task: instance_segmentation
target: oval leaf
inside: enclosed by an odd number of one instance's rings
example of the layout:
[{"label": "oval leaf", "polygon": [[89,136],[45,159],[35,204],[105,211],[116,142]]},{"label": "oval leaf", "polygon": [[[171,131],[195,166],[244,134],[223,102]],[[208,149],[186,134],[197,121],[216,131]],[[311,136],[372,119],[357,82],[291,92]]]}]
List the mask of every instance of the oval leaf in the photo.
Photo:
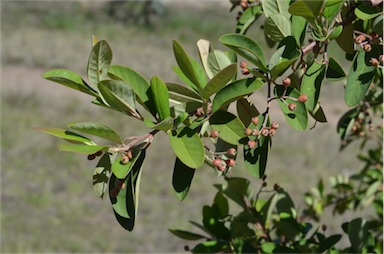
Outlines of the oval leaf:
[{"label": "oval leaf", "polygon": [[126,113],[135,112],[135,95],[133,91],[127,84],[122,81],[118,80],[106,80],[99,82],[98,87],[104,103],[114,109]]},{"label": "oval leaf", "polygon": [[285,16],[281,14],[273,14],[272,16],[268,17],[264,24],[264,26],[265,32],[270,39],[276,42],[279,42],[289,35],[291,35],[291,23],[289,19]]},{"label": "oval leaf", "polygon": [[96,136],[112,141],[116,143],[122,143],[122,140],[120,136],[113,130],[107,126],[103,124],[95,122],[80,122],[78,123],[73,123],[68,125],[68,127],[82,132]]},{"label": "oval leaf", "polygon": [[346,77],[346,75],[342,68],[333,58],[329,58],[329,61],[327,66],[326,77],[329,81],[338,81]]},{"label": "oval leaf", "polygon": [[237,72],[237,68],[236,64],[232,64],[228,66],[227,66],[213,77],[204,88],[202,94],[203,99],[207,99],[226,85],[233,77]]},{"label": "oval leaf", "polygon": [[167,87],[163,81],[158,77],[153,77],[150,82],[151,84],[150,88],[148,90],[148,96],[151,101],[151,104],[153,104],[156,112],[157,112],[159,120],[161,121],[165,119],[170,116],[169,96]]},{"label": "oval leaf", "polygon": [[89,145],[73,144],[69,144],[65,143],[66,144],[59,144],[58,147],[59,151],[70,152],[74,152],[87,155],[89,154],[93,154],[99,151],[105,150],[109,150],[107,146]]},{"label": "oval leaf", "polygon": [[90,54],[88,62],[87,72],[88,76],[88,80],[90,84],[96,87],[99,82],[108,78],[108,70],[112,60],[112,51],[109,45],[105,40],[100,40],[102,41],[97,42],[93,48]]},{"label": "oval leaf", "polygon": [[216,75],[223,69],[231,64],[231,61],[227,54],[223,51],[214,49],[216,50],[213,50],[209,53],[207,61],[208,65],[208,68],[211,74],[212,75],[208,77],[212,79],[212,78]]},{"label": "oval leaf", "polygon": [[180,160],[182,162],[187,166],[195,169],[199,167],[204,163],[205,154],[204,147],[202,141],[196,132],[188,127],[184,127],[174,131],[173,130],[171,135],[169,136],[170,140],[170,144],[173,150],[176,155]]},{"label": "oval leaf", "polygon": [[323,64],[319,64],[315,60],[312,65],[308,68],[303,77],[302,82],[301,90],[300,90],[302,94],[307,94],[308,98],[305,104],[308,110],[313,111],[315,108],[317,104],[320,94],[320,90],[322,82],[324,78],[325,72],[325,67],[327,67]]},{"label": "oval leaf", "polygon": [[107,153],[104,153],[104,154],[99,161],[94,171],[93,176],[93,189],[97,196],[101,198],[103,198],[105,191],[106,191],[108,182],[111,175],[111,156],[114,156]]},{"label": "oval leaf", "polygon": [[245,137],[244,130],[245,128],[242,122],[234,115],[226,111],[217,111],[214,115],[213,114],[209,120],[209,121],[213,129],[219,132],[219,135],[221,139],[231,144],[235,145],[239,144],[239,140],[244,137]]}]

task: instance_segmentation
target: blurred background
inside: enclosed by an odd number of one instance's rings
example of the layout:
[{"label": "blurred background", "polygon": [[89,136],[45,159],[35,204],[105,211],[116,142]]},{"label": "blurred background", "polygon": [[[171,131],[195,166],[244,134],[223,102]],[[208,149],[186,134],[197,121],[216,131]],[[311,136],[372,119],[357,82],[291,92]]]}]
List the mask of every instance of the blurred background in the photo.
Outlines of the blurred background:
[{"label": "blurred background", "polygon": [[[57,138],[33,131],[32,127],[54,127],[65,128],[68,123],[76,121],[96,121],[109,125],[124,137],[141,134],[148,131],[141,123],[117,113],[91,105],[91,97],[43,79],[41,75],[48,70],[58,68],[69,69],[85,77],[88,57],[92,44],[92,35],[108,41],[113,51],[113,64],[129,66],[147,78],[157,75],[166,81],[181,83],[173,72],[172,67],[176,65],[172,50],[172,40],[178,40],[193,57],[198,58],[196,44],[199,39],[209,39],[216,48],[225,48],[217,41],[221,35],[235,31],[236,11],[229,13],[230,5],[228,0],[195,1],[169,0],[153,1],[1,1],[1,249],[1,253],[86,252],[183,252],[187,243],[168,233],[169,228],[193,229],[188,220],[201,221],[201,209],[204,204],[211,204],[215,191],[213,184],[223,182],[208,166],[197,170],[189,195],[183,202],[178,201],[173,191],[171,182],[175,157],[172,152],[165,135],[157,135],[147,154],[142,177],[138,216],[134,232],[126,232],[116,221],[108,198],[100,199],[92,191],[92,175],[96,162],[77,154],[61,153],[56,150]],[[294,131],[285,122],[277,107],[272,110],[272,119],[281,122],[279,132],[274,138],[266,173],[271,187],[277,182],[292,195],[300,210],[303,206],[303,194],[322,177],[327,185],[328,176],[340,173],[351,173],[358,170],[360,165],[355,158],[356,146],[351,146],[339,154],[339,141],[336,131],[337,120],[346,109],[342,102],[343,84],[339,83],[325,84],[322,93],[324,109],[330,123],[317,124],[316,128],[302,132]],[[255,25],[248,31],[248,35],[268,49],[261,35],[260,25]],[[253,98],[260,111],[264,110],[266,93],[262,91]],[[251,177],[240,161],[233,171],[234,176]],[[327,219],[344,221],[349,218],[328,215]],[[253,183],[255,188],[261,183],[255,179]],[[330,230],[341,231],[331,225]],[[268,51],[267,58],[274,52]]]}]

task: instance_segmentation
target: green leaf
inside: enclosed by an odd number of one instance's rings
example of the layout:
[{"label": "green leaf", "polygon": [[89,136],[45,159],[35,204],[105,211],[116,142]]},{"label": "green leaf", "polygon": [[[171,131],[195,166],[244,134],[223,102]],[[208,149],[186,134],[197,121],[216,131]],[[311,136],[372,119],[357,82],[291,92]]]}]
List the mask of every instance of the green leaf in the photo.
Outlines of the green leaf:
[{"label": "green leaf", "polygon": [[137,161],[143,160],[143,156],[145,156],[142,151],[138,151],[133,154],[133,158],[129,160],[130,161],[126,164],[122,164],[121,161],[122,156],[121,155],[117,156],[111,168],[114,175],[119,179],[125,179],[134,166]]},{"label": "green leaf", "polygon": [[341,239],[342,235],[337,234],[326,238],[320,242],[319,246],[317,250],[318,253],[322,253],[330,249]]},{"label": "green leaf", "polygon": [[208,237],[198,234],[187,231],[175,229],[169,229],[170,232],[178,237],[182,239],[189,240],[197,240],[206,238]]},{"label": "green leaf", "polygon": [[93,176],[93,189],[97,196],[101,198],[103,198],[105,191],[106,191],[108,182],[111,175],[111,157],[113,157],[114,156],[107,153],[104,153],[104,154],[99,161],[94,171]]},{"label": "green leaf", "polygon": [[205,154],[204,147],[202,141],[196,132],[188,127],[184,127],[177,130],[172,131],[172,133],[169,137],[171,146],[173,150],[176,155],[180,160],[182,162],[187,166],[195,169],[201,166],[204,162]]},{"label": "green leaf", "polygon": [[264,13],[264,14],[267,18],[275,14],[284,14],[288,19],[290,15],[288,11],[290,1],[288,0],[264,0],[261,2]]},{"label": "green leaf", "polygon": [[181,81],[182,81],[194,90],[194,91],[199,92],[199,88],[187,77],[179,67],[174,67],[172,68]]},{"label": "green leaf", "polygon": [[200,96],[192,90],[184,86],[172,83],[166,83],[167,88],[169,93],[169,97],[171,101],[182,102],[195,102],[202,103]]},{"label": "green leaf", "polygon": [[219,212],[219,218],[226,218],[229,214],[229,206],[227,198],[225,198],[225,197],[221,191],[219,191],[215,196],[213,205],[211,206],[216,208]]},{"label": "green leaf", "polygon": [[300,51],[299,51],[297,46],[296,41],[293,36],[289,36],[285,38],[279,43],[279,44],[276,51],[272,56],[269,62],[269,65],[270,73],[273,79],[275,79],[283,74],[300,56]]},{"label": "green leaf", "polygon": [[263,13],[262,9],[260,5],[256,5],[254,6],[250,6],[243,12],[238,20],[236,27],[236,33],[241,34],[246,34],[247,31],[250,27],[258,18]]},{"label": "green leaf", "polygon": [[375,74],[375,67],[370,65],[369,64],[371,54],[364,51],[359,51],[356,55],[354,59],[347,78],[347,82],[345,90],[344,99],[345,103],[349,106],[354,106],[358,104],[364,97],[370,85]]},{"label": "green leaf", "polygon": [[245,208],[247,207],[245,203],[244,204],[244,199],[250,200],[252,198],[253,194],[253,190],[251,184],[251,183],[248,179],[237,177],[234,177],[230,178],[226,178],[227,183],[223,185],[215,185],[215,187],[229,198],[235,202],[239,205]]},{"label": "green leaf", "polygon": [[327,63],[326,78],[330,81],[338,81],[343,79],[347,76],[346,75],[342,68],[336,61],[336,60],[331,57],[329,59],[328,65]]},{"label": "green leaf", "polygon": [[206,99],[209,99],[209,97],[227,85],[227,84],[233,77],[237,72],[237,68],[236,64],[231,64],[216,74],[207,84],[204,88],[202,92],[202,97]]},{"label": "green leaf", "polygon": [[127,67],[114,65],[115,66],[110,66],[109,71],[109,76],[113,79],[121,80],[125,82],[134,92],[138,97],[139,101],[142,105],[146,102],[148,101],[147,91],[150,86],[150,85],[145,78],[135,71]]},{"label": "green leaf", "polygon": [[376,7],[370,6],[367,4],[359,4],[361,5],[357,5],[357,6],[354,10],[355,15],[360,19],[363,20],[369,20],[373,19],[378,16],[382,14],[382,8],[378,8]]},{"label": "green leaf", "polygon": [[[289,125],[293,128],[301,131],[306,129],[308,122],[308,117],[306,108],[305,104],[288,98],[284,100],[289,104],[291,103],[295,103],[296,105],[296,110],[292,111],[288,108],[287,104],[286,104],[279,99],[278,102],[281,109]],[[286,95],[290,97],[296,98],[300,96],[300,92],[296,89],[289,87],[287,90]],[[284,88],[281,86],[275,86],[274,93],[275,91],[275,96],[281,97],[284,93]]]},{"label": "green leaf", "polygon": [[315,108],[319,99],[321,86],[325,73],[325,67],[327,67],[323,64],[319,64],[315,60],[312,65],[308,68],[303,77],[302,82],[301,91],[300,89],[301,94],[305,94],[308,96],[308,100],[305,103],[307,109],[313,111]]},{"label": "green leaf", "polygon": [[180,201],[184,200],[187,195],[190,188],[195,171],[195,169],[189,167],[183,163],[177,158],[176,159],[174,167],[172,183],[177,196]]},{"label": "green leaf", "polygon": [[249,126],[249,125],[251,122],[252,117],[257,116],[260,114],[259,112],[250,100],[246,98],[242,98],[238,100],[236,106],[238,118],[243,122],[244,126]]},{"label": "green leaf", "polygon": [[245,128],[242,122],[234,115],[226,111],[217,111],[209,120],[211,127],[215,130],[219,132],[219,134],[220,138],[229,143],[235,145],[239,144],[239,140],[244,137],[245,137],[244,130]]},{"label": "green leaf", "polygon": [[213,50],[209,53],[207,61],[209,71],[211,74],[212,75],[208,77],[211,78],[211,79],[221,71],[231,64],[231,60],[228,56],[224,51],[215,49],[216,50]]},{"label": "green leaf", "polygon": [[76,133],[64,129],[56,128],[34,128],[34,130],[50,134],[57,137],[70,141],[92,145],[95,145],[95,143],[89,139]]},{"label": "green leaf", "polygon": [[270,39],[276,42],[280,42],[282,40],[286,37],[291,35],[291,23],[289,19],[285,16],[281,14],[274,14],[269,17],[266,20],[264,24],[264,28],[265,32]]},{"label": "green leaf", "polygon": [[369,230],[367,223],[364,219],[360,218],[356,218],[348,223],[347,231],[349,239],[353,249],[353,252],[358,253],[360,253],[362,249],[366,243],[368,236],[368,228]]},{"label": "green leaf", "polygon": [[319,1],[319,0],[314,1],[312,0],[298,0],[291,4],[289,8],[289,12],[293,15],[301,16],[306,17],[316,18],[319,14],[323,4],[323,0]]},{"label": "green leaf", "polygon": [[304,41],[306,34],[306,30],[308,22],[306,19],[300,16],[295,16],[294,14],[291,18],[291,30],[292,36],[296,39],[297,45],[302,45]]},{"label": "green leaf", "polygon": [[41,76],[46,79],[63,85],[68,87],[88,94],[94,96],[98,96],[98,93],[85,82],[80,75],[69,70],[61,69],[54,69],[56,70],[51,70],[46,72]]},{"label": "green leaf", "polygon": [[260,79],[250,78],[246,78],[248,79],[243,79],[235,81],[229,84],[218,92],[214,98],[212,105],[212,112],[215,112],[220,109],[241,98],[246,95],[251,94],[261,88],[264,84]]},{"label": "green leaf", "polygon": [[165,119],[170,116],[169,95],[167,87],[165,84],[159,77],[156,76],[151,79],[151,85],[148,91],[148,97],[151,102],[154,106],[157,113],[160,121],[164,120]]},{"label": "green leaf", "polygon": [[[128,207],[132,210],[132,206],[127,206],[126,201],[127,194],[127,190],[128,188],[131,192],[132,185],[131,184],[130,178],[129,178],[122,180],[117,179],[115,175],[113,173],[110,179],[109,186],[109,188],[110,198],[115,215],[119,222],[121,221],[130,219],[130,215],[128,214],[127,209]],[[125,188],[118,189],[118,185],[123,184],[120,182],[124,182],[125,186]]]},{"label": "green leaf", "polygon": [[320,103],[318,102],[314,110],[313,111],[309,111],[309,112],[314,119],[319,122],[323,122],[321,123],[327,122],[327,120],[324,112],[321,106],[320,107]]},{"label": "green leaf", "polygon": [[103,124],[95,122],[79,122],[77,123],[72,123],[68,125],[68,127],[82,132],[96,136],[121,144],[122,140],[120,136],[113,130],[109,127]]},{"label": "green leaf", "polygon": [[202,39],[201,39],[197,41],[197,46],[199,54],[200,60],[206,73],[207,73],[208,78],[210,78],[211,79],[214,75],[208,66],[208,57],[210,53],[213,49],[213,47],[210,41]]},{"label": "green leaf", "polygon": [[342,49],[346,52],[350,54],[354,54],[354,28],[352,24],[350,24],[348,25],[343,27],[343,29],[340,35],[336,39],[336,41],[340,47]]},{"label": "green leaf", "polygon": [[192,253],[218,253],[226,251],[229,247],[228,243],[226,241],[222,241],[210,240],[212,241],[208,241],[197,244],[192,250]]},{"label": "green leaf", "polygon": [[218,211],[212,207],[205,205],[203,208],[203,222],[204,226],[211,234],[220,239],[230,240],[230,231],[226,227],[224,223],[219,217],[220,215]]},{"label": "green leaf", "polygon": [[248,37],[243,35],[235,34],[227,34],[220,37],[219,41],[226,46],[233,50],[240,55],[254,64],[258,67],[264,72],[267,71],[267,67],[266,67],[264,54],[262,48],[254,41]]},{"label": "green leaf", "polygon": [[99,82],[108,78],[108,70],[112,60],[112,53],[111,49],[109,45],[105,40],[101,40],[94,46],[90,54],[88,62],[87,72],[88,76],[88,80],[90,84],[96,87]]},{"label": "green leaf", "polygon": [[173,43],[173,49],[176,60],[181,70],[184,74],[198,89],[202,89],[204,87],[205,83],[202,77],[202,76],[196,68],[196,63],[193,63],[192,59],[186,52],[180,43],[174,40]]},{"label": "green leaf", "polygon": [[151,121],[145,118],[143,121],[145,125],[149,128],[159,130],[166,131],[170,130],[173,126],[173,123],[174,121],[172,117],[168,117],[162,121],[158,123],[154,123]]},{"label": "green leaf", "polygon": [[323,16],[329,20],[332,21],[336,16],[339,12],[342,6],[343,6],[344,0],[327,0],[325,4],[325,7],[323,12]]},{"label": "green leaf", "polygon": [[74,152],[82,154],[86,154],[86,155],[95,153],[102,150],[108,150],[108,148],[107,146],[89,145],[73,144],[63,143],[64,144],[59,144],[58,147],[59,151],[68,152]]},{"label": "green leaf", "polygon": [[263,253],[273,253],[273,251],[276,247],[276,243],[272,242],[264,242],[263,244],[262,242],[261,248]]},{"label": "green leaf", "polygon": [[128,113],[136,111],[135,106],[135,95],[132,89],[128,86],[123,81],[115,80],[106,80],[99,82],[98,87],[104,103],[112,108],[122,112]]}]

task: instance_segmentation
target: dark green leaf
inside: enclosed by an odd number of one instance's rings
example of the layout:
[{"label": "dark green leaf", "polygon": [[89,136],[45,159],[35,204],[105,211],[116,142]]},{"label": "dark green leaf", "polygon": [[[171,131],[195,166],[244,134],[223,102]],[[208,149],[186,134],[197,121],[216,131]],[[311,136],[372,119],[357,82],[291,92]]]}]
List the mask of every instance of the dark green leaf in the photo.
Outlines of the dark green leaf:
[{"label": "dark green leaf", "polygon": [[244,79],[238,80],[229,84],[217,93],[213,101],[212,108],[212,112],[215,112],[220,109],[241,98],[246,95],[250,94],[256,91],[261,88],[265,84],[259,79],[251,78],[249,79]]},{"label": "dark green leaf", "polygon": [[327,122],[327,120],[324,112],[321,106],[320,107],[320,103],[318,103],[313,111],[309,111],[309,112],[314,119],[319,122],[323,122],[321,123]]},{"label": "dark green leaf", "polygon": [[93,96],[98,96],[98,93],[93,89],[82,79],[80,75],[69,70],[60,69],[56,69],[43,73],[42,77],[46,79],[63,85],[82,92],[89,94]]},{"label": "dark green leaf", "polygon": [[323,253],[325,251],[330,249],[341,239],[342,235],[336,234],[338,235],[333,235],[329,237],[328,237],[322,241],[321,241],[317,250],[318,253]]},{"label": "dark green leaf", "polygon": [[354,106],[358,104],[362,100],[366,93],[370,85],[375,74],[375,67],[369,64],[371,54],[364,51],[359,51],[355,57],[348,75],[347,80],[344,97],[345,103],[349,106]]},{"label": "dark green leaf", "polygon": [[129,162],[125,164],[121,163],[121,155],[116,157],[116,158],[111,168],[114,175],[119,179],[125,179],[134,166],[137,161],[143,160],[143,156],[146,156],[140,150],[139,152],[135,152],[133,155],[133,158],[129,160]]},{"label": "dark green leaf", "polygon": [[207,99],[212,95],[217,92],[225,86],[227,85],[227,84],[237,72],[237,68],[236,64],[231,64],[223,69],[214,76],[207,84],[204,88],[202,92],[202,98]]},{"label": "dark green leaf", "polygon": [[161,121],[171,116],[170,115],[169,96],[167,87],[165,84],[159,77],[156,76],[151,79],[151,85],[147,93],[148,93],[148,97],[151,102],[152,105],[154,105],[156,111],[159,119]]},{"label": "dark green leaf", "polygon": [[106,146],[90,145],[72,144],[64,143],[58,145],[58,149],[59,151],[70,152],[74,152],[87,155],[89,154],[93,154],[99,151],[104,150],[108,150],[108,147]]},{"label": "dark green leaf", "polygon": [[301,16],[305,17],[316,18],[319,14],[323,4],[323,1],[302,0],[298,0],[291,4],[289,8],[289,12],[293,15]]},{"label": "dark green leaf", "polygon": [[303,77],[302,82],[301,91],[300,89],[301,94],[305,94],[309,97],[305,103],[307,109],[313,111],[315,108],[319,99],[321,86],[325,73],[325,67],[327,67],[323,64],[319,64],[315,60],[312,65],[308,68]]},{"label": "dark green leaf", "polygon": [[350,24],[348,25],[343,27],[343,29],[340,35],[336,39],[337,42],[341,49],[350,54],[354,54],[354,28],[352,24]]},{"label": "dark green leaf", "polygon": [[262,9],[260,5],[256,5],[254,6],[250,6],[243,12],[238,21],[236,27],[236,33],[241,34],[246,34],[247,31],[250,27],[257,19],[262,13]]},{"label": "dark green leaf", "polygon": [[221,241],[211,240],[213,241],[208,241],[201,243],[200,243],[197,245],[192,249],[192,253],[219,253],[228,250],[229,246],[229,244],[225,241]]},{"label": "dark green leaf", "polygon": [[279,44],[276,51],[272,56],[269,62],[269,65],[270,73],[273,79],[275,79],[280,76],[300,57],[300,52],[298,49],[296,41],[292,36],[291,36],[284,38]]},{"label": "dark green leaf", "polygon": [[87,72],[88,76],[88,80],[90,84],[96,87],[99,82],[108,78],[108,70],[112,60],[112,53],[111,49],[109,45],[105,40],[101,40],[94,46],[89,56]]},{"label": "dark green leaf", "polygon": [[145,125],[149,128],[159,130],[166,131],[170,130],[173,126],[173,123],[174,121],[172,117],[168,117],[162,121],[158,123],[154,123],[151,121],[145,118],[143,121]]},{"label": "dark green leaf", "polygon": [[264,72],[267,71],[267,67],[266,67],[264,54],[262,48],[254,41],[248,37],[243,35],[235,34],[227,34],[220,37],[219,41],[236,52],[237,53],[245,58],[258,67]]},{"label": "dark green leaf", "polygon": [[182,201],[187,195],[190,188],[195,171],[195,169],[189,167],[183,163],[177,158],[176,159],[174,167],[172,183],[178,199]]},{"label": "dark green leaf", "polygon": [[214,115],[213,114],[209,120],[209,121],[213,129],[219,132],[219,134],[220,138],[227,142],[231,144],[236,145],[240,142],[238,141],[245,136],[244,131],[245,128],[242,122],[234,115],[226,111],[217,111]]},{"label": "dark green leaf", "polygon": [[72,123],[68,125],[68,127],[73,129],[79,131],[96,136],[112,141],[116,143],[122,143],[122,140],[120,136],[113,130],[107,126],[103,124],[95,122],[80,122],[76,123]]},{"label": "dark green leaf", "polygon": [[205,228],[213,235],[221,239],[229,240],[230,238],[230,232],[223,222],[220,219],[220,215],[218,211],[212,207],[208,206],[204,206],[203,209],[203,223]]},{"label": "dark green leaf", "polygon": [[178,237],[182,239],[189,240],[197,240],[207,238],[207,237],[202,235],[187,231],[175,229],[169,229],[170,232]]},{"label": "dark green leaf", "polygon": [[183,127],[173,131],[169,137],[171,146],[173,150],[176,155],[180,160],[182,162],[187,166],[195,169],[201,166],[204,162],[205,154],[204,147],[202,141],[196,132],[188,127]]},{"label": "dark green leaf", "polygon": [[201,103],[201,99],[199,95],[192,90],[184,86],[172,83],[166,83],[171,101],[173,100],[177,102],[190,102],[192,101]]},{"label": "dark green leaf", "polygon": [[280,42],[282,40],[286,37],[291,35],[291,23],[289,19],[284,15],[280,14],[274,14],[269,17],[266,20],[264,24],[264,28],[265,32],[270,39],[276,42]]},{"label": "dark green leaf", "polygon": [[356,218],[348,223],[347,233],[354,252],[359,254],[366,243],[368,236],[368,229],[369,229],[367,224],[366,221],[361,218]]},{"label": "dark green leaf", "polygon": [[346,77],[345,73],[340,65],[331,57],[330,56],[329,61],[327,66],[326,77],[329,81],[338,81]]},{"label": "dark green leaf", "polygon": [[260,115],[259,114],[259,112],[250,100],[246,98],[242,98],[238,100],[237,101],[236,107],[237,111],[237,114],[240,120],[243,122],[244,126],[248,126],[251,122],[252,117]]},{"label": "dark green leaf", "polygon": [[229,207],[228,200],[226,199],[221,191],[219,191],[215,196],[213,206],[217,208],[219,212],[219,218],[222,218],[220,219],[227,217],[229,213]]},{"label": "dark green leaf", "polygon": [[253,191],[250,180],[243,178],[233,177],[231,178],[226,178],[227,184],[223,185],[215,185],[215,187],[229,198],[241,206],[245,208],[247,206],[244,202],[244,198],[248,199],[248,200],[252,198],[253,194]]}]

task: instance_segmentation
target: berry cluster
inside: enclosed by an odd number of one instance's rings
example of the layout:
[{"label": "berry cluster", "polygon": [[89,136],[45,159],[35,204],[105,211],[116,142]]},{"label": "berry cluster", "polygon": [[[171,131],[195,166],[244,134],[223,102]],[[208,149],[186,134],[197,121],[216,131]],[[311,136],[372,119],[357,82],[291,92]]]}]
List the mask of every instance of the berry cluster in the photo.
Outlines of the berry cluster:
[{"label": "berry cluster", "polygon": [[101,151],[97,151],[97,152],[93,154],[89,154],[87,158],[89,159],[87,160],[93,160],[97,157],[102,155],[104,153]]},{"label": "berry cluster", "polygon": [[[299,102],[304,103],[308,100],[308,96],[306,94],[302,94],[297,98],[288,97],[288,98]],[[285,91],[291,84],[291,79],[288,77],[284,79],[282,84],[285,88]],[[296,110],[297,109],[297,105],[294,103],[286,103],[289,110],[292,111]],[[283,99],[285,98],[281,98],[279,99]],[[285,100],[282,101],[285,102]]]},{"label": "berry cluster", "polygon": [[121,159],[120,163],[124,165],[128,164],[128,163],[133,157],[132,151],[131,150],[127,150],[129,151],[124,152]]},{"label": "berry cluster", "polygon": [[[365,52],[369,52],[372,50],[372,46],[375,42],[376,39],[382,40],[377,33],[365,34],[358,32],[360,34],[355,37],[354,41],[356,44],[361,46]],[[383,55],[380,55],[378,59],[376,58],[371,58],[370,61],[371,65],[375,67],[383,66]]]},{"label": "berry cluster", "polygon": [[226,173],[233,167],[234,167],[236,163],[235,158],[237,151],[235,148],[231,148],[226,151],[227,152],[221,153],[216,153],[214,154],[214,158],[212,161],[212,163],[217,170],[225,174]]},{"label": "berry cluster", "polygon": [[240,63],[240,67],[243,75],[247,75],[250,74],[250,71],[247,66],[247,62],[243,61],[241,62]]}]

